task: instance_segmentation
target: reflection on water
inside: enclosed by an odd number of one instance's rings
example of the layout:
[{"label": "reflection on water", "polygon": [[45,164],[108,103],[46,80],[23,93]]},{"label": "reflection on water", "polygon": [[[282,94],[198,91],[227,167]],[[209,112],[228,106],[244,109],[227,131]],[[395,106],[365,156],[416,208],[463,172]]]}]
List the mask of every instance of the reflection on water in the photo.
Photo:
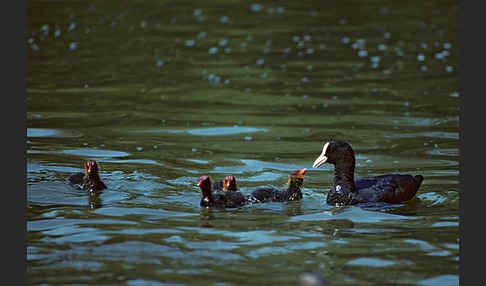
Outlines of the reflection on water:
[{"label": "reflection on water", "polygon": [[[29,284],[114,284],[229,285],[268,284],[297,285],[302,272],[319,273],[333,285],[457,285],[459,268],[459,191],[459,121],[457,71],[457,21],[451,21],[457,14],[457,2],[435,1],[390,2],[375,0],[364,3],[308,1],[302,2],[171,2],[150,1],[123,3],[104,1],[99,3],[75,2],[29,1],[27,28],[27,267]],[[336,207],[324,203],[334,175],[330,165],[316,170],[310,165],[328,140],[344,140],[351,143],[356,153],[356,178],[391,173],[422,174],[425,179],[415,199],[399,205],[380,204]],[[299,202],[255,204],[228,210],[200,209],[200,194],[196,184],[198,176],[209,174],[214,181],[235,174],[240,191],[247,194],[259,186],[285,187],[289,172],[307,167],[303,188],[304,199]],[[100,161],[100,176],[109,189],[93,195],[70,188],[66,179],[73,173],[83,171],[83,162],[89,159]]]}]

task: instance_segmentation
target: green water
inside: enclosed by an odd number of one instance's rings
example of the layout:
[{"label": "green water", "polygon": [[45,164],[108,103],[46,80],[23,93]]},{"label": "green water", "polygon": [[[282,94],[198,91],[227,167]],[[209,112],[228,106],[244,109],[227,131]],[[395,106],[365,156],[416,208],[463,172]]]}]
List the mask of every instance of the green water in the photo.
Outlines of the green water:
[{"label": "green water", "polygon": [[[311,270],[325,276],[331,285],[458,285],[459,276],[459,104],[457,48],[457,3],[453,1],[335,1],[263,1],[257,2],[235,1],[32,1],[27,1],[27,282],[31,285],[67,285],[72,284],[117,285],[297,285],[300,274]],[[324,203],[334,175],[330,164],[313,170],[312,163],[328,140],[345,140],[352,145],[357,156],[356,178],[391,173],[422,174],[425,179],[415,199],[404,204],[375,207],[334,207]],[[259,186],[284,187],[289,172],[307,167],[301,202],[258,204],[230,210],[208,210],[199,208],[200,193],[196,186],[198,176],[209,175],[215,180],[230,174],[236,176],[240,190],[246,195]],[[70,174],[81,171],[87,158],[99,161],[101,178],[109,188],[96,197],[72,189],[65,183]]]}]

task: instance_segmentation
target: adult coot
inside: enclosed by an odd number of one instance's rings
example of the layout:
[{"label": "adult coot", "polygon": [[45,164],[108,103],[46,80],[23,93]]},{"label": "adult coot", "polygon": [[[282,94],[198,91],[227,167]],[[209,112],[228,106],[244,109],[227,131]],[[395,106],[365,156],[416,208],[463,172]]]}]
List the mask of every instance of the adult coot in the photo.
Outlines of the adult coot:
[{"label": "adult coot", "polygon": [[352,147],[347,142],[332,141],[324,144],[323,151],[313,163],[314,169],[325,163],[329,163],[334,165],[334,182],[326,200],[328,204],[343,205],[349,205],[361,203],[375,202],[396,203],[407,201],[413,198],[420,186],[423,179],[421,175],[414,176],[407,174],[389,174],[373,177],[354,180],[355,157]]},{"label": "adult coot", "polygon": [[291,173],[288,177],[288,186],[286,190],[280,190],[273,188],[260,188],[253,191],[247,198],[250,203],[275,202],[283,202],[288,201],[301,200],[303,196],[301,190],[303,182],[306,169],[301,169]]},{"label": "adult coot", "polygon": [[75,188],[91,192],[97,192],[107,188],[105,184],[101,181],[98,172],[98,166],[97,162],[93,160],[90,160],[85,163],[85,173],[80,172],[74,174],[69,177],[69,184]]},{"label": "adult coot", "polygon": [[230,208],[234,208],[242,206],[246,203],[246,198],[241,193],[237,191],[217,192],[213,193],[211,189],[211,182],[210,177],[205,175],[200,177],[197,184],[201,191],[201,196],[200,207],[211,207]]}]

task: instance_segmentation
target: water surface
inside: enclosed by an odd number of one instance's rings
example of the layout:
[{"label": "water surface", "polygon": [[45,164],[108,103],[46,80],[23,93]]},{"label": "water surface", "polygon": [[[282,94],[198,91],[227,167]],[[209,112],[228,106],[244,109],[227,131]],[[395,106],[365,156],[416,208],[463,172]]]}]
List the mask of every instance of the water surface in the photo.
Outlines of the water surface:
[{"label": "water surface", "polygon": [[[100,285],[297,285],[300,274],[311,270],[325,276],[332,285],[458,285],[459,276],[459,191],[459,131],[457,40],[457,3],[450,1],[406,2],[379,1],[299,2],[191,1],[71,2],[33,1],[28,1],[27,52],[27,282],[31,285],[85,284]],[[397,172],[423,175],[425,179],[415,199],[399,205],[387,205],[336,207],[324,203],[334,174],[329,164],[315,170],[310,166],[328,140],[345,140],[352,145],[357,156],[356,178]],[[236,209],[218,210],[200,209],[197,177],[209,174],[214,180],[235,174],[241,191],[246,194],[259,186],[285,187],[289,172],[307,167],[302,202],[257,204]],[[82,171],[85,160],[98,160],[101,178],[109,188],[99,195],[89,195],[70,188],[66,181],[70,174]]]}]

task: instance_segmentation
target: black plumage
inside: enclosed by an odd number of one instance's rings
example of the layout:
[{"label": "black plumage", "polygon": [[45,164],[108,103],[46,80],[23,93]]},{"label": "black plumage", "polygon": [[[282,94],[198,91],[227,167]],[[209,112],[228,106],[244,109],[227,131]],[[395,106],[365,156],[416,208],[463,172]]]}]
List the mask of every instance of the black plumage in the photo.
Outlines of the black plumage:
[{"label": "black plumage", "polygon": [[318,167],[325,163],[329,163],[334,165],[334,182],[332,187],[327,196],[326,200],[328,204],[339,205],[351,205],[361,203],[378,202],[393,203],[400,203],[412,199],[417,192],[423,180],[423,176],[419,175],[414,176],[407,174],[390,174],[354,180],[355,158],[354,152],[350,144],[345,142],[333,141],[325,144],[321,154],[315,161],[313,165],[314,168]]},{"label": "black plumage", "polygon": [[287,189],[283,190],[279,190],[275,188],[259,188],[253,191],[247,198],[250,203],[279,202],[301,200],[303,196],[301,190],[306,169],[302,169],[291,173],[288,179],[288,185]]},{"label": "black plumage", "polygon": [[201,191],[201,195],[200,206],[203,207],[229,208],[235,208],[240,207],[246,204],[246,199],[243,194],[237,191],[227,191],[223,192],[219,191],[213,193],[211,189],[211,181],[209,176],[201,176],[198,181],[198,186]]},{"label": "black plumage", "polygon": [[93,192],[98,192],[106,188],[107,188],[100,178],[98,172],[98,166],[97,162],[93,160],[90,160],[85,163],[85,173],[76,173],[72,175],[68,178],[69,184],[73,187],[81,190]]}]

